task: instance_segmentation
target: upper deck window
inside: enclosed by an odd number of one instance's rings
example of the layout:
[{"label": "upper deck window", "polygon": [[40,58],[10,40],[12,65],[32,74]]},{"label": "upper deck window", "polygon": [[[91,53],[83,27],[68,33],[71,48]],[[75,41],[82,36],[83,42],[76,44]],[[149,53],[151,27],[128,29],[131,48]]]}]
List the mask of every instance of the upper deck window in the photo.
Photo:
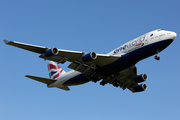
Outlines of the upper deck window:
[{"label": "upper deck window", "polygon": [[162,29],[158,29],[157,31],[164,31]]}]

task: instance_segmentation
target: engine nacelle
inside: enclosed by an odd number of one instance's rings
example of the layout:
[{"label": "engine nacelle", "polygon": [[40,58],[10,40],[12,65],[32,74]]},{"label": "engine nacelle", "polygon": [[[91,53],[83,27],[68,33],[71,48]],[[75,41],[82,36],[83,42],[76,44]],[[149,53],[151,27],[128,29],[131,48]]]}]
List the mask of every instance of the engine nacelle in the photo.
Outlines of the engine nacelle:
[{"label": "engine nacelle", "polygon": [[137,76],[134,78],[134,80],[137,84],[138,83],[146,81],[148,77],[147,76],[146,74],[141,74]]},{"label": "engine nacelle", "polygon": [[86,62],[94,60],[98,57],[97,56],[95,52],[92,52],[88,53],[82,56],[83,63],[84,62]]},{"label": "engine nacelle", "polygon": [[139,85],[135,87],[133,92],[141,92],[146,90],[147,89],[147,85],[145,84],[139,84]]},{"label": "engine nacelle", "polygon": [[44,53],[45,57],[48,57],[56,55],[59,53],[58,49],[56,47],[52,47],[54,48],[49,49]]}]

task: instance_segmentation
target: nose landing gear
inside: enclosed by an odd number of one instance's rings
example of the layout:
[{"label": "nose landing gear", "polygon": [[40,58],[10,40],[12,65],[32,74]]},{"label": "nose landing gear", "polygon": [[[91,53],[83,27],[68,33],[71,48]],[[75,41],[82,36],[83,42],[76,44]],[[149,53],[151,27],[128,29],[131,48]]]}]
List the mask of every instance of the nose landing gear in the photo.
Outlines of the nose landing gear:
[{"label": "nose landing gear", "polygon": [[154,57],[156,60],[160,60],[159,54],[160,50],[156,50],[156,54],[158,54]]},{"label": "nose landing gear", "polygon": [[160,60],[160,58],[157,54],[154,58],[157,60]]}]

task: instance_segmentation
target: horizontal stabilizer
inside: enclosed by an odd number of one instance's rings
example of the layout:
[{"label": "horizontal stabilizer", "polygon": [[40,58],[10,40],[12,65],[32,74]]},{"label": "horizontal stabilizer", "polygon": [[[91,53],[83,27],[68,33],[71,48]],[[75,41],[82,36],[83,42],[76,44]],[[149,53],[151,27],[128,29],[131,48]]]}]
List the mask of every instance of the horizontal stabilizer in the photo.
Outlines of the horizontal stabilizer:
[{"label": "horizontal stabilizer", "polygon": [[56,80],[52,79],[45,78],[39,77],[28,75],[24,76],[34,80],[44,83],[49,85],[50,84],[54,83]]},{"label": "horizontal stabilizer", "polygon": [[56,87],[67,91],[71,90],[68,88],[70,87],[65,86],[61,86],[63,87]]}]

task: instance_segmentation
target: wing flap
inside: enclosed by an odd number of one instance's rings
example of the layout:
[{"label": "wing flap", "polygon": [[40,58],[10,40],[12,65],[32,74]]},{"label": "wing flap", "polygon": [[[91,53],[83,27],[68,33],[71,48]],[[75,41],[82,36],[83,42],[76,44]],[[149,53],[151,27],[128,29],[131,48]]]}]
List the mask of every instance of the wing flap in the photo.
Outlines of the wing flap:
[{"label": "wing flap", "polygon": [[25,77],[38,81],[43,83],[48,84],[48,85],[53,83],[57,81],[53,79],[44,78],[35,76],[27,75]]},{"label": "wing flap", "polygon": [[57,62],[63,64],[67,61],[69,61],[68,58],[56,56],[47,57],[46,58],[43,54],[39,56],[39,58],[43,58],[43,59]]},{"label": "wing flap", "polygon": [[90,66],[85,64],[74,61],[68,66],[68,68],[73,69],[82,73],[89,75],[93,73],[95,68],[94,69],[93,65]]}]

